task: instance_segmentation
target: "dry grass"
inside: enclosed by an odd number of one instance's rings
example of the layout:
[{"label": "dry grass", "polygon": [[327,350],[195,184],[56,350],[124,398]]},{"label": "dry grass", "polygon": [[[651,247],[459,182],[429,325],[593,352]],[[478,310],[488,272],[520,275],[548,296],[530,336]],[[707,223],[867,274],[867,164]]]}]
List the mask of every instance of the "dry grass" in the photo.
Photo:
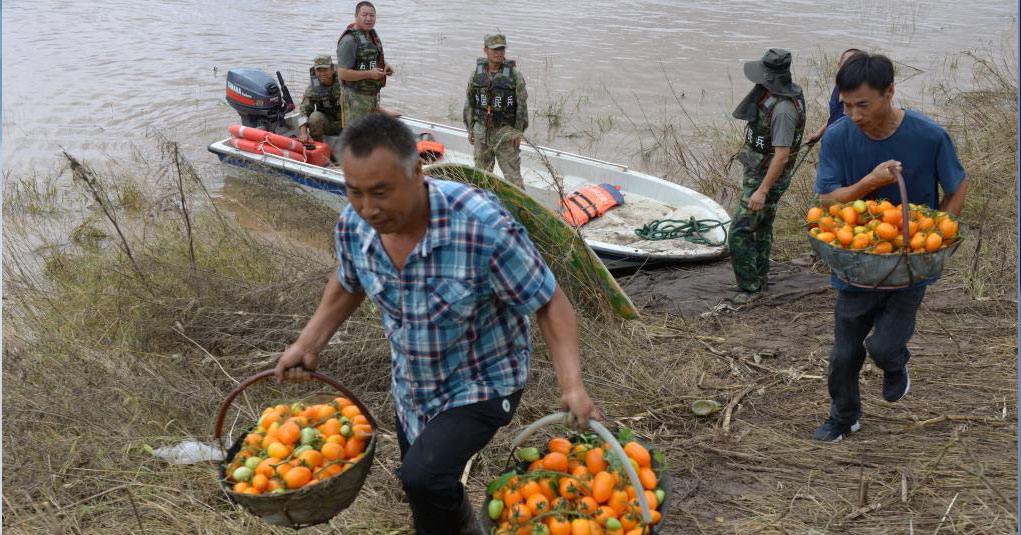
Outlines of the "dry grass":
[{"label": "dry grass", "polygon": [[[210,439],[213,414],[238,380],[270,366],[311,315],[334,261],[323,237],[292,239],[301,225],[330,229],[334,216],[292,192],[259,190],[250,205],[283,203],[295,228],[247,214],[244,225],[212,201],[168,144],[166,161],[141,170],[161,187],[148,189],[125,176],[98,176],[69,157],[67,173],[53,179],[5,180],[3,399],[3,528],[13,533],[280,533],[227,502],[209,465],[175,466],[159,462],[146,449],[193,438]],[[807,438],[826,413],[825,358],[832,340],[832,295],[812,295],[792,307],[758,306],[737,314],[690,319],[645,312],[642,324],[581,318],[585,380],[612,428],[629,427],[664,451],[676,489],[664,533],[1016,533],[1017,325],[1016,280],[1016,106],[1016,71],[988,79],[987,93],[953,93],[945,108],[973,183],[966,219],[976,236],[985,227],[975,269],[970,268],[976,239],[965,245],[944,281],[930,290],[912,343],[912,395],[898,405],[880,401],[881,374],[869,366],[862,374],[865,429],[838,445],[820,445]],[[358,501],[326,526],[308,529],[312,533],[409,533],[410,517],[393,470],[398,464],[387,370],[389,353],[376,310],[365,305],[321,356],[322,370],[358,392],[381,422],[381,443],[375,466]],[[512,427],[501,432],[474,464],[468,487],[474,501],[503,464],[514,431],[559,406],[554,372],[538,337],[530,382]],[[703,190],[723,195],[734,183],[720,167],[732,147],[714,144],[699,150],[662,135],[662,162],[675,161],[674,179],[696,180]],[[807,246],[793,232],[810,195],[807,163],[778,217],[778,255],[801,256]],[[262,383],[240,399],[228,422],[234,437],[264,403],[304,396],[311,388]],[[687,407],[696,398],[713,398],[732,407],[730,414],[696,419]],[[982,219],[981,198],[990,199]]]}]

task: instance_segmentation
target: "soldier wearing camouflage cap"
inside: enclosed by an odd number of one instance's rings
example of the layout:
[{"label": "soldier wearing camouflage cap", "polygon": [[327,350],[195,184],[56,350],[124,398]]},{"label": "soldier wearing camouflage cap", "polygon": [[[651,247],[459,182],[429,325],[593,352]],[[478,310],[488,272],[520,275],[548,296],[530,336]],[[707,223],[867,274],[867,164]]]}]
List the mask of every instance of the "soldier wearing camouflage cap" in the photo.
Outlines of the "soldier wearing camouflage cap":
[{"label": "soldier wearing camouflage cap", "polygon": [[497,160],[506,180],[524,189],[520,168],[520,145],[523,133],[528,126],[527,95],[524,78],[516,68],[515,60],[505,60],[506,37],[501,34],[487,34],[484,39],[484,58],[479,58],[469,81],[463,115],[463,119],[469,134],[469,142],[474,145],[475,167],[491,172]]},{"label": "soldier wearing camouflage cap", "polygon": [[299,139],[304,142],[311,138],[321,142],[324,135],[338,135],[341,131],[341,88],[336,69],[329,54],[320,54],[315,57],[313,65],[310,69],[310,82],[304,93],[300,108],[301,113],[307,117],[307,121],[299,127]]},{"label": "soldier wearing camouflage cap", "polygon": [[756,85],[732,113],[735,118],[748,121],[745,129],[744,144],[737,156],[744,167],[742,194],[730,225],[729,238],[730,254],[739,292],[732,300],[740,305],[754,300],[766,289],[772,240],[772,227],[779,199],[789,186],[791,175],[802,140],[806,119],[805,102],[802,89],[792,81],[790,70],[792,58],[788,51],[774,48],[767,51],[761,60],[748,62],[744,66],[745,76]]}]

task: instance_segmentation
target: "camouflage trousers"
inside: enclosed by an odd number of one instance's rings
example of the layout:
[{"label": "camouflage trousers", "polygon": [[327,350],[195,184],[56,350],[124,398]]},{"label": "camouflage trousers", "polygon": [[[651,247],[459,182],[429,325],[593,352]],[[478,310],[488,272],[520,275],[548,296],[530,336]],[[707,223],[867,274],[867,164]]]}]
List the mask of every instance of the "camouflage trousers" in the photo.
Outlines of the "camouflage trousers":
[{"label": "camouflage trousers", "polygon": [[487,128],[483,125],[477,124],[473,127],[474,145],[474,159],[475,167],[487,171],[492,171],[497,160],[505,180],[524,189],[520,168],[520,149],[514,147],[513,138],[521,134],[515,128],[508,126],[502,126],[494,128]]},{"label": "camouflage trousers", "polygon": [[339,119],[331,119],[324,113],[320,111],[315,111],[308,117],[307,124],[309,134],[315,141],[323,141],[323,135],[336,135],[340,134],[342,130],[342,126]]},{"label": "camouflage trousers", "polygon": [[353,124],[357,121],[369,114],[378,111],[379,107],[379,94],[372,95],[364,94],[344,86],[342,93],[342,126],[346,127]]},{"label": "camouflage trousers", "polygon": [[767,285],[772,241],[772,231],[777,205],[782,195],[788,188],[790,176],[782,176],[767,193],[764,207],[761,211],[755,212],[748,210],[748,201],[761,183],[763,175],[745,173],[742,195],[731,221],[728,241],[731,259],[737,285],[743,292],[759,292],[765,290]]}]

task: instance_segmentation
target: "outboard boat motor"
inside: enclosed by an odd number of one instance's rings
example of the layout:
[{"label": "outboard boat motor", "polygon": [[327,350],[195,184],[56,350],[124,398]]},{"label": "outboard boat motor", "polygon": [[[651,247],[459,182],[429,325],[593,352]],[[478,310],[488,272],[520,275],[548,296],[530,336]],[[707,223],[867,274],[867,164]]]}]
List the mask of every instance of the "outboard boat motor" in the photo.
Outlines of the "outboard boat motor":
[{"label": "outboard boat motor", "polygon": [[226,83],[226,99],[230,106],[239,113],[243,126],[259,128],[274,133],[286,127],[285,114],[296,107],[279,72],[275,81],[268,73],[252,68],[241,68],[228,71]]}]

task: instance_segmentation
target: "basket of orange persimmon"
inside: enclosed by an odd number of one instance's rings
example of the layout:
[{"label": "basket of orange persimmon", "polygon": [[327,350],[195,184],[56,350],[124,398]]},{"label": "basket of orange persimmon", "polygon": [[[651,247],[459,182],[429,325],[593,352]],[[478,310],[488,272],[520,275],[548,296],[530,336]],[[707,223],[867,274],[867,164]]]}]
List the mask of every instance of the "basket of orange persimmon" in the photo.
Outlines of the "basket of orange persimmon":
[{"label": "basket of orange persimmon", "polygon": [[[340,391],[344,395],[318,394],[297,402],[266,407],[255,426],[239,436],[227,452],[226,461],[220,465],[218,477],[229,497],[269,524],[300,528],[326,522],[352,503],[363,485],[371,467],[376,446],[376,424],[368,410],[352,393],[327,376],[311,371],[312,377]],[[232,401],[248,386],[272,376],[274,371],[268,370],[256,375],[239,385],[227,398],[221,407],[215,429],[216,440],[220,441],[224,417]]]},{"label": "basket of orange persimmon", "polygon": [[646,443],[636,440],[630,431],[624,430],[616,437],[595,421],[589,422],[594,432],[572,433],[551,438],[542,450],[536,447],[519,448],[539,426],[567,422],[567,413],[558,413],[543,418],[522,431],[513,444],[514,453],[508,463],[509,469],[489,483],[482,513],[483,524],[491,535],[637,535],[659,533],[664,523],[663,519],[671,494],[670,479],[662,455]]},{"label": "basket of orange persimmon", "polygon": [[963,233],[956,218],[945,212],[913,204],[895,205],[886,200],[857,200],[853,202],[827,204],[810,208],[806,216],[811,244],[814,250],[840,279],[854,286],[873,288],[902,288],[940,275],[947,258],[952,255],[963,240]]}]

